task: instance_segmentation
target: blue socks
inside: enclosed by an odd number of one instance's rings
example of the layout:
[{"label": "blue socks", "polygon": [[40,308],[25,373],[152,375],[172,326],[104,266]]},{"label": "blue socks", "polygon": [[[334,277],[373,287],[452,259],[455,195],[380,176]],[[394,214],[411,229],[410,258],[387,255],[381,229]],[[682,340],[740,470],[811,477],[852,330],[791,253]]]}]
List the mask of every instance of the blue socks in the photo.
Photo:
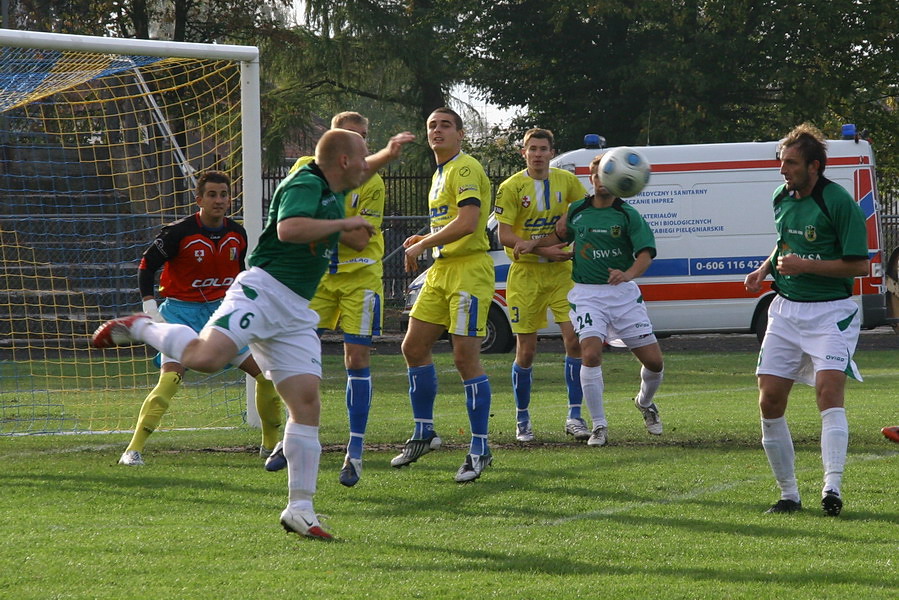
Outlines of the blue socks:
[{"label": "blue socks", "polygon": [[583,360],[566,356],[565,363],[565,377],[568,393],[568,418],[573,419],[577,419],[581,418],[581,409],[583,398],[580,375],[580,371]]},{"label": "blue socks", "polygon": [[488,422],[490,414],[491,396],[491,390],[487,374],[463,382],[466,398],[466,404],[468,411],[472,436],[470,446],[470,454],[483,455],[489,452],[487,444]]},{"label": "blue socks", "polygon": [[433,417],[433,409],[437,391],[437,376],[434,364],[408,368],[409,388],[410,399],[415,425],[412,439],[428,439],[434,434]]},{"label": "blue socks", "polygon": [[365,435],[372,397],[372,384],[370,368],[361,369],[347,369],[346,400],[349,422],[350,439],[347,448],[347,452],[351,458],[358,459],[362,457],[364,435]]},{"label": "blue socks", "polygon": [[[433,411],[437,390],[436,367],[432,364],[407,369],[410,385],[409,392],[415,426],[412,439],[427,439],[434,436]],[[480,455],[488,453],[487,439],[491,400],[491,390],[488,378],[485,374],[463,382],[472,435],[470,449],[470,453]]]},{"label": "blue socks", "polygon": [[532,377],[532,368],[523,368],[513,361],[512,370],[512,385],[517,411],[516,419],[519,424],[530,420],[529,407],[531,397]]}]

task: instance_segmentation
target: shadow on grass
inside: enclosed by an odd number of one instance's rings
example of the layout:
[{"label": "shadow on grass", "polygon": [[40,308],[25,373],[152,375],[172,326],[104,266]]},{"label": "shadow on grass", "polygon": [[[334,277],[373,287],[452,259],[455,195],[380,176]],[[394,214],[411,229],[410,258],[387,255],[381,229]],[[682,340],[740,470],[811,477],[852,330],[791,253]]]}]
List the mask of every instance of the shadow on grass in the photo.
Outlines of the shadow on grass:
[{"label": "shadow on grass", "polygon": [[[386,544],[386,546],[414,555],[429,556],[441,554],[447,557],[446,561],[429,561],[427,569],[464,572],[469,570],[502,572],[517,571],[522,573],[558,576],[583,575],[606,576],[635,576],[657,580],[671,578],[722,582],[726,584],[759,583],[799,588],[837,584],[869,587],[880,591],[896,589],[899,584],[899,575],[885,573],[875,576],[860,575],[856,573],[836,573],[827,565],[817,568],[811,565],[804,569],[781,573],[737,566],[720,569],[665,565],[651,560],[631,566],[615,565],[603,560],[599,552],[594,553],[595,558],[551,560],[544,549],[516,550],[509,552],[453,548],[407,543]],[[392,552],[390,562],[381,566],[386,571],[417,570],[423,568],[413,560],[405,566]]]}]

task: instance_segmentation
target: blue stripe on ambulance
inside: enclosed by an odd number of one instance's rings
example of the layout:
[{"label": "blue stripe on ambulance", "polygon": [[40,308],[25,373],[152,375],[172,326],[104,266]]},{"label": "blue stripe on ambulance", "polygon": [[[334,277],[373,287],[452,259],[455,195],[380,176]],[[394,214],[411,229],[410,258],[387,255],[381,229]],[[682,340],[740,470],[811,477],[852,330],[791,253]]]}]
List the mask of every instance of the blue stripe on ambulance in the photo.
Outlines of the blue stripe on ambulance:
[{"label": "blue stripe on ambulance", "polygon": [[[768,257],[764,256],[745,256],[739,257],[674,258],[664,259],[655,259],[642,277],[666,277],[741,274],[748,274],[760,266]],[[495,278],[497,283],[505,283],[508,278],[509,264],[495,265]]]}]

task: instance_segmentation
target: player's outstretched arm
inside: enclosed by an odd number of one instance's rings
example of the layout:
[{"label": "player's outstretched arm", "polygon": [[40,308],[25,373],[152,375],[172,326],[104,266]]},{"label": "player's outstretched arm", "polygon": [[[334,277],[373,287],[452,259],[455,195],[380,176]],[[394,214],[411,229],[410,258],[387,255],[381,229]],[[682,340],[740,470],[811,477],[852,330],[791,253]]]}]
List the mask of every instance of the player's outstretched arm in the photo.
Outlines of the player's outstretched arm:
[{"label": "player's outstretched arm", "polygon": [[409,132],[402,132],[393,136],[385,147],[377,152],[366,157],[369,173],[373,174],[378,170],[390,162],[397,159],[401,154],[403,146],[415,139],[415,135]]},{"label": "player's outstretched arm", "polygon": [[338,232],[349,232],[358,229],[365,230],[371,237],[375,232],[374,227],[359,215],[343,219],[318,219],[307,217],[293,217],[280,221],[277,227],[278,239],[283,242],[292,243],[307,243],[319,240]]}]

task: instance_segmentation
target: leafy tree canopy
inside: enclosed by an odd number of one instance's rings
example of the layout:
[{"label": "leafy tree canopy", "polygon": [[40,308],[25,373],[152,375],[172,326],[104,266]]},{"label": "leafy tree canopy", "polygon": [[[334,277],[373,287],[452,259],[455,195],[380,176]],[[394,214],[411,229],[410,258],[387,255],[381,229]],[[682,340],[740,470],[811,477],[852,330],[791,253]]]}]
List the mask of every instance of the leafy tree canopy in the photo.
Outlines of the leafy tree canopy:
[{"label": "leafy tree canopy", "polygon": [[470,84],[480,86],[492,101],[501,105],[527,104],[531,114],[518,125],[539,124],[554,130],[563,148],[580,146],[584,132],[602,133],[612,145],[717,142],[778,138],[801,121],[814,121],[829,135],[838,136],[840,123],[854,122],[874,133],[882,166],[897,164],[892,152],[899,128],[895,114],[898,39],[894,24],[899,21],[899,4],[891,0],[852,0],[777,2],[770,0],[664,0],[583,2],[572,0],[499,0],[484,6],[469,26],[467,38],[483,53],[483,59],[470,63]]}]

